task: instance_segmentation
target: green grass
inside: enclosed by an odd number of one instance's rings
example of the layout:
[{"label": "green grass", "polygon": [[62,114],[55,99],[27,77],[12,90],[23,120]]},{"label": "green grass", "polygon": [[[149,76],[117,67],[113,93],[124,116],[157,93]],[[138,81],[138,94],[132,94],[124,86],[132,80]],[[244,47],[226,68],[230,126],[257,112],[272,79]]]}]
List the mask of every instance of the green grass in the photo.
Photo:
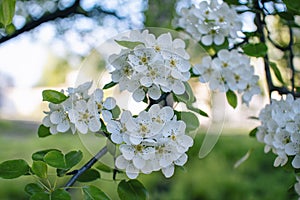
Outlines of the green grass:
[{"label": "green grass", "polygon": [[[245,133],[245,135],[223,135],[218,142],[209,155],[203,159],[198,159],[198,153],[204,136],[200,133],[195,140],[195,145],[189,150],[189,160],[184,168],[177,167],[174,176],[169,179],[164,178],[161,172],[156,172],[149,175],[140,175],[139,179],[149,191],[151,200],[169,199],[176,200],[216,200],[225,199],[236,200],[279,199],[290,199],[287,191],[289,187],[293,185],[294,176],[281,168],[276,168],[272,167],[275,156],[271,154],[267,155],[263,153],[263,145],[258,143],[255,139],[251,138]],[[14,122],[0,121],[0,143],[2,151],[0,151],[0,162],[11,159],[22,158],[26,160],[31,164],[31,154],[39,150],[50,148],[58,148],[65,152],[78,149],[82,150],[87,161],[91,156],[90,151],[95,151],[101,148],[101,139],[95,139],[86,135],[87,139],[80,139],[77,135],[63,134],[41,139],[36,136],[37,125],[27,124],[20,122]],[[34,183],[34,179],[26,177],[22,177],[14,180],[8,180],[0,179],[0,200],[28,199],[23,188],[29,181]],[[102,174],[105,180],[94,181],[93,184],[97,184],[101,188],[114,199],[117,199],[117,183],[111,180],[111,174]],[[233,167],[234,163],[242,157],[250,148],[254,148],[250,158],[243,163],[236,169]],[[73,195],[74,199],[82,199],[77,195],[76,190]],[[119,174],[117,178],[124,177]],[[84,162],[77,166],[80,167]]]}]

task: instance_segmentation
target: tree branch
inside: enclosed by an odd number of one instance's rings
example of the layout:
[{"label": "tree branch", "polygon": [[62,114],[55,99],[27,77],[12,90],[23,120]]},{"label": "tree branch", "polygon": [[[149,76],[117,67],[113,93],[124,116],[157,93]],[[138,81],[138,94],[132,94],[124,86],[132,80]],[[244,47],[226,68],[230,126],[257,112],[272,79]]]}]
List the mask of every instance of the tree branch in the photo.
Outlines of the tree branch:
[{"label": "tree branch", "polygon": [[13,34],[0,38],[0,44],[5,42],[13,38],[14,38],[23,33],[31,30],[46,22],[54,20],[58,18],[64,18],[68,16],[73,13],[75,13],[78,8],[79,6],[80,8],[80,0],[76,0],[72,6],[67,8],[64,10],[59,10],[59,8],[56,12],[52,13],[49,14],[49,13],[44,14],[42,17],[37,20],[32,21],[28,22],[25,26],[20,29],[16,30]]},{"label": "tree branch", "polygon": [[[294,66],[293,61],[294,56],[292,47],[293,45],[293,33],[291,27],[289,26],[290,41],[288,46],[286,47],[282,47],[274,43],[270,37],[269,36],[269,32],[267,29],[267,36],[271,43],[277,48],[283,51],[289,50],[288,51],[290,52],[289,59],[289,65],[292,71],[292,75],[291,80],[292,89],[291,90],[287,87],[284,86],[280,87],[274,85],[272,79],[270,68],[269,58],[267,54],[264,57],[264,65],[265,69],[266,77],[269,93],[269,97],[271,100],[271,96],[272,92],[276,91],[281,95],[287,94],[291,94],[295,97],[299,98],[300,97],[300,93],[295,92],[294,78],[295,76],[295,70]],[[260,42],[265,43],[266,41],[266,37],[264,32],[265,18],[265,14],[259,4],[259,0],[255,0],[254,2],[254,6],[256,10],[261,10],[261,12],[260,13],[256,13],[255,18],[255,24],[257,27],[257,31],[260,35]]]},{"label": "tree branch", "polygon": [[[57,9],[55,12],[51,13],[46,13],[41,17],[39,19],[28,22],[20,29],[17,30],[13,33],[9,35],[0,38],[0,45],[5,42],[11,39],[16,37],[25,32],[27,32],[34,29],[42,24],[47,22],[52,21],[58,18],[65,18],[73,14],[81,14],[85,16],[90,17],[88,12],[87,12],[81,8],[80,4],[80,0],[76,0],[73,5],[63,10],[61,10]],[[99,7],[98,11],[104,14],[117,16],[116,17],[119,19],[124,19],[120,17],[115,13],[110,11],[106,11],[100,8]]]},{"label": "tree branch", "polygon": [[293,36],[293,32],[291,27],[289,25],[289,29],[290,41],[288,46],[289,54],[289,65],[291,69],[292,72],[291,79],[292,90],[291,91],[294,97],[295,95],[295,68],[293,62],[294,55],[293,48],[293,42],[294,44]]},{"label": "tree branch", "polygon": [[67,183],[65,186],[65,189],[68,190],[84,172],[92,167],[98,160],[99,159],[106,154],[108,150],[107,147],[108,146],[105,146],[91,159],[82,167],[78,170],[76,172],[72,177]]},{"label": "tree branch", "polygon": [[[261,12],[257,12],[255,15],[255,19],[254,20],[255,24],[257,27],[257,32],[259,33],[260,37],[260,42],[264,43],[266,42],[264,32],[264,20],[265,18],[264,13],[262,10]],[[267,54],[266,54],[263,59],[264,59],[264,64],[266,77],[269,93],[269,99],[271,99],[271,94],[274,88],[274,86],[272,80],[271,74],[269,66],[269,59]],[[258,0],[256,0],[252,3],[254,3],[254,8],[258,10],[261,10]],[[263,17],[263,19],[260,18]]]},{"label": "tree branch", "polygon": [[283,86],[283,87],[272,86],[274,87],[272,88],[271,92],[276,91],[281,95],[292,94],[295,98],[299,98],[300,97],[300,93],[294,92],[290,90],[286,87]]}]

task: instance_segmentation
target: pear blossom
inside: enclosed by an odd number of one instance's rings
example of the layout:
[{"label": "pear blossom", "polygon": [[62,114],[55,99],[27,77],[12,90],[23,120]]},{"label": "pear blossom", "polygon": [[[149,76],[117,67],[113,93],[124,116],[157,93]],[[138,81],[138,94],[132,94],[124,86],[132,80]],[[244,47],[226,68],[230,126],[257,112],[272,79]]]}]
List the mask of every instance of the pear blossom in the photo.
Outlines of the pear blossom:
[{"label": "pear blossom", "polygon": [[115,164],[117,168],[125,170],[128,177],[131,178],[136,178],[139,173],[143,173],[148,174],[152,172],[161,170],[167,179],[173,175],[176,165],[183,166],[186,162],[188,158],[185,152],[193,145],[193,139],[189,136],[185,134],[186,125],[184,121],[178,120],[171,107],[167,106],[161,108],[158,104],[155,104],[150,107],[148,111],[141,111],[138,116],[133,117],[129,111],[124,111],[122,114],[120,119],[108,122],[107,129],[111,134],[111,140],[120,144],[119,148],[121,153],[116,159]]},{"label": "pear blossom", "polygon": [[88,132],[88,130],[91,130],[92,132],[96,132],[100,130],[101,126],[101,123],[98,117],[98,112],[96,108],[96,104],[94,107],[90,100],[87,104],[87,102],[83,100],[78,100],[75,104],[74,108],[69,111],[69,113],[70,121],[75,124],[76,129],[80,130],[78,131],[84,134]]},{"label": "pear blossom", "polygon": [[55,134],[59,132],[66,132],[71,128],[73,133],[75,132],[75,128],[70,121],[69,117],[64,105],[62,104],[57,104],[49,103],[49,107],[50,111],[49,112],[45,112],[47,115],[43,118],[43,122],[42,122],[44,126],[49,127],[49,130],[51,134]]},{"label": "pear blossom", "polygon": [[170,33],[165,33],[160,35],[156,38],[152,33],[151,35],[147,29],[141,32],[137,31],[132,31],[129,35],[129,37],[124,37],[120,40],[127,41],[141,42],[135,48],[122,50],[119,54],[110,55],[109,59],[110,68],[114,69],[111,72],[113,82],[119,83],[121,91],[126,90],[132,93],[134,100],[138,102],[142,101],[148,97],[155,100],[159,99],[162,92],[173,92],[176,94],[183,94],[185,91],[184,82],[187,82],[190,78],[190,68],[189,55],[186,51],[184,41],[178,38],[173,39]]},{"label": "pear blossom", "polygon": [[49,128],[50,134],[55,134],[59,132],[67,132],[70,128],[73,133],[75,133],[77,129],[81,133],[86,134],[88,131],[95,132],[99,131],[101,127],[101,122],[100,118],[102,117],[104,121],[112,120],[112,111],[116,106],[116,102],[114,98],[110,97],[104,99],[104,95],[102,89],[97,89],[91,94],[89,94],[89,90],[92,86],[92,82],[87,82],[82,84],[75,88],[68,88],[66,91],[67,99],[59,104],[49,103],[49,107],[50,111],[45,112],[46,115],[43,120],[43,125]]},{"label": "pear blossom", "polygon": [[182,8],[180,11],[179,16],[176,20],[176,25],[182,28],[192,36],[192,37],[206,46],[209,46],[213,44],[220,45],[224,43],[226,38],[234,39],[238,37],[237,33],[241,31],[242,26],[242,22],[234,8],[230,8],[226,2],[220,2],[217,0],[211,0],[209,4],[207,1],[201,1],[198,5],[193,5],[189,8]]},{"label": "pear blossom", "polygon": [[246,56],[240,53],[236,50],[229,51],[229,50],[222,49],[217,53],[217,57],[212,59],[209,55],[202,58],[202,62],[200,64],[196,64],[193,68],[193,73],[199,76],[199,81],[203,83],[208,82],[210,89],[215,90],[222,92],[227,92],[228,90],[235,91],[240,94],[242,94],[242,100],[247,106],[251,100],[253,95],[260,93],[260,89],[258,85],[258,76],[254,74],[254,68],[250,64],[250,59]]},{"label": "pear blossom", "polygon": [[283,97],[280,101],[272,100],[271,104],[268,105],[260,112],[259,117],[261,124],[258,128],[258,132],[256,134],[257,140],[265,144],[265,152],[272,150],[273,153],[277,155],[277,157],[274,162],[274,166],[282,166],[286,164],[288,160],[288,156],[292,156],[292,166],[296,169],[300,169],[300,117],[298,112],[298,108],[300,100],[299,99],[295,100],[291,94],[288,94],[285,99]]},{"label": "pear blossom", "polygon": [[106,127],[109,133],[110,131],[111,135],[111,139],[114,143],[119,144],[120,144],[126,140],[126,138],[128,138],[129,133],[126,127],[126,122],[132,118],[132,115],[130,111],[124,110],[126,111],[123,111],[119,120],[109,120],[107,121],[107,125]]}]

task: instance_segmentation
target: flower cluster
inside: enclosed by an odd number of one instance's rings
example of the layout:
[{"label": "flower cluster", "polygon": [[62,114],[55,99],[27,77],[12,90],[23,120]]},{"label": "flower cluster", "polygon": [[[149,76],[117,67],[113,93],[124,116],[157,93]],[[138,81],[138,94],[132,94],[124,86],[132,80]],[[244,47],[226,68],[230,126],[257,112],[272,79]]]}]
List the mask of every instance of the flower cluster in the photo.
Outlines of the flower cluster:
[{"label": "flower cluster", "polygon": [[294,168],[299,169],[300,167],[300,99],[294,100],[293,96],[289,94],[284,100],[283,97],[280,101],[272,100],[271,104],[266,106],[259,114],[259,119],[262,124],[258,128],[256,135],[259,142],[265,143],[265,152],[269,152],[270,150],[277,155],[277,157],[274,162],[274,166],[282,166],[286,164],[288,160],[288,156],[293,156],[292,165]]},{"label": "flower cluster", "polygon": [[131,31],[129,38],[123,38],[122,40],[126,42],[134,42],[137,44],[132,50],[128,49],[124,49],[118,54],[110,55],[109,62],[114,69],[111,73],[113,82],[118,83],[121,91],[126,90],[133,93],[133,98],[138,102],[144,100],[146,93],[151,98],[156,100],[160,97],[162,92],[173,92],[176,94],[183,94],[185,91],[185,87],[183,83],[189,80],[190,76],[190,67],[189,56],[185,50],[185,44],[183,40],[179,39],[173,40],[170,33],[162,34],[157,38],[152,34],[149,33],[147,29],[142,32],[136,31]]},{"label": "flower cluster", "polygon": [[200,75],[199,79],[201,83],[209,82],[210,89],[214,90],[218,90],[222,92],[227,92],[228,90],[235,91],[239,93],[243,93],[242,98],[243,102],[248,105],[253,95],[260,93],[260,89],[258,85],[258,81],[259,77],[256,75],[254,75],[254,68],[250,64],[250,59],[246,56],[240,53],[236,50],[229,51],[224,49],[218,52],[217,56],[213,59],[209,56],[204,57],[201,64],[198,64],[193,67],[193,74]]},{"label": "flower cluster", "polygon": [[93,132],[99,131],[101,127],[100,113],[105,120],[110,120],[112,117],[111,110],[116,106],[116,102],[114,98],[109,97],[103,102],[103,91],[100,89],[96,89],[92,94],[88,94],[88,90],[92,87],[92,82],[87,82],[75,88],[68,88],[67,92],[68,98],[60,104],[49,103],[50,111],[44,113],[48,114],[43,118],[43,125],[50,128],[50,133],[55,134],[59,132],[67,132],[70,128],[74,134],[77,129],[81,133],[86,134],[89,130]]},{"label": "flower cluster", "polygon": [[191,34],[193,38],[205,45],[208,46],[213,44],[220,45],[224,43],[226,37],[234,39],[238,37],[237,32],[241,30],[242,26],[242,22],[234,8],[230,8],[227,3],[223,2],[221,3],[217,0],[211,0],[209,4],[207,1],[202,1],[196,6],[194,5],[190,8],[182,8],[179,14],[180,18],[178,19],[177,26],[185,29],[185,31]]},{"label": "flower cluster", "polygon": [[133,179],[137,177],[140,172],[143,173],[148,174],[152,172],[161,170],[166,177],[170,177],[174,174],[174,165],[183,166],[187,160],[186,150],[193,145],[193,139],[185,133],[186,124],[182,121],[177,119],[172,108],[167,106],[162,108],[157,104],[153,104],[148,111],[142,111],[137,117],[133,117],[129,111],[124,111],[119,120],[112,120],[107,122],[107,129],[111,134],[111,140],[115,143],[120,144],[119,148],[121,153],[121,155],[116,158],[116,167],[120,169],[125,169],[127,176]]}]

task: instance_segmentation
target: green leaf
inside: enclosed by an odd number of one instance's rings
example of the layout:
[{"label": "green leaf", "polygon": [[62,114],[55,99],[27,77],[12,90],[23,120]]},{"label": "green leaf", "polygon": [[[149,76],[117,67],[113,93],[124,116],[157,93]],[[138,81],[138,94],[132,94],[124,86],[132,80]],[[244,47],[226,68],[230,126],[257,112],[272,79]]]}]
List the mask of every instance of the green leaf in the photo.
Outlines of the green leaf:
[{"label": "green leaf", "polygon": [[98,188],[94,186],[90,185],[91,186],[85,186],[82,188],[84,196],[84,200],[110,200],[110,199],[103,191]]},{"label": "green leaf", "polygon": [[37,176],[41,178],[47,178],[47,171],[48,169],[46,163],[42,161],[34,161],[32,165],[32,169],[31,167],[33,173]]},{"label": "green leaf", "polygon": [[238,103],[236,94],[232,91],[230,90],[229,89],[226,93],[226,97],[229,104],[231,106],[234,108],[238,107],[237,106],[237,102]]},{"label": "green leaf", "polygon": [[286,5],[288,9],[289,10],[294,12],[295,14],[300,15],[300,9],[299,11],[300,5],[300,1],[296,0],[283,0],[283,1]]},{"label": "green leaf", "polygon": [[121,112],[120,108],[118,108],[120,107],[116,105],[114,109],[111,110],[113,118],[116,119],[118,118]]},{"label": "green leaf", "polygon": [[256,31],[254,32],[243,32],[243,35],[244,33],[247,38],[258,36],[256,37],[259,37],[259,33]]},{"label": "green leaf", "polygon": [[195,97],[192,89],[188,82],[184,82],[185,88],[185,92],[187,93],[188,97],[188,102],[193,103],[197,100],[196,99]]},{"label": "green leaf", "polygon": [[55,191],[51,193],[51,200],[71,200],[71,197],[69,193],[63,189],[56,189]]},{"label": "green leaf", "polygon": [[233,5],[239,5],[240,4],[239,0],[223,0],[227,3]]},{"label": "green leaf", "polygon": [[175,101],[179,102],[183,102],[183,103],[187,104],[187,103],[189,99],[189,95],[188,97],[187,93],[183,93],[185,94],[179,95],[173,94],[174,100]]},{"label": "green leaf", "polygon": [[49,165],[56,168],[62,169],[66,169],[68,168],[66,162],[64,155],[63,156],[62,152],[58,151],[54,150],[56,151],[51,151],[47,153],[44,157],[44,161]]},{"label": "green leaf", "polygon": [[110,172],[114,171],[113,170],[112,168],[100,162],[97,162],[99,163],[95,166],[98,170],[109,173]]},{"label": "green leaf", "polygon": [[40,125],[38,129],[38,136],[41,138],[46,137],[53,134],[50,133],[50,128],[43,125]]},{"label": "green leaf", "polygon": [[121,200],[143,200],[147,199],[148,195],[148,193],[145,187],[137,180],[130,180],[126,182],[127,181],[123,180],[119,183],[117,191],[119,196]]},{"label": "green leaf", "polygon": [[78,177],[77,181],[82,182],[90,182],[95,180],[101,178],[100,174],[97,170],[93,169],[89,169],[87,170],[82,174]]},{"label": "green leaf", "polygon": [[141,42],[127,41],[123,41],[115,40],[115,42],[119,44],[121,46],[131,49],[133,49],[137,46],[141,44],[145,44]]},{"label": "green leaf", "polygon": [[4,178],[5,179],[11,179],[19,177],[23,175],[25,175],[29,173],[29,170],[30,168],[26,161],[25,161],[21,159],[16,159],[18,160],[9,160],[4,162],[0,164],[0,177]]},{"label": "green leaf", "polygon": [[285,84],[282,77],[281,73],[276,64],[277,63],[270,62],[269,64],[273,71],[275,75],[279,82],[280,81],[284,86]]},{"label": "green leaf", "polygon": [[68,97],[63,94],[63,93],[53,90],[45,90],[42,92],[43,100],[43,101],[47,101],[52,103],[57,104],[61,103],[67,99]]},{"label": "green leaf", "polygon": [[32,160],[37,161],[44,161],[44,157],[48,152],[53,151],[60,151],[56,149],[46,149],[48,150],[43,150],[36,152],[33,154],[32,155]]},{"label": "green leaf", "polygon": [[56,169],[56,173],[58,177],[62,177],[66,175],[66,173],[71,169]]},{"label": "green leaf", "polygon": [[198,118],[194,113],[190,112],[186,112],[182,111],[183,112],[176,112],[176,113],[178,120],[181,120],[185,122],[186,124],[186,130],[187,132],[192,131],[193,131],[197,130],[200,126],[200,124]]},{"label": "green leaf", "polygon": [[50,195],[48,193],[42,192],[36,192],[38,193],[34,193],[30,198],[30,200],[49,200],[50,199]]},{"label": "green leaf", "polygon": [[195,102],[196,100],[195,96],[194,95],[193,91],[188,82],[184,82],[185,88],[185,93],[181,95],[177,95],[173,94],[175,95],[175,99],[176,99],[180,102],[182,102],[186,104],[190,104]]},{"label": "green leaf", "polygon": [[83,156],[82,152],[79,150],[77,151],[72,151],[68,153],[65,155],[66,165],[67,168],[71,168],[77,164],[82,160]]},{"label": "green leaf", "polygon": [[281,18],[286,20],[289,21],[293,21],[294,19],[294,15],[292,13],[288,12],[281,12],[277,13]]},{"label": "green leaf", "polygon": [[256,137],[256,134],[258,130],[257,126],[256,128],[252,129],[249,134],[250,137]]},{"label": "green leaf", "polygon": [[52,150],[54,151],[50,151],[44,155],[44,161],[49,165],[58,169],[62,169],[67,170],[71,168],[77,164],[81,161],[83,156],[81,151],[72,151],[68,153],[65,156],[61,151],[57,150]]},{"label": "green leaf", "polygon": [[202,110],[198,108],[196,108],[193,106],[189,104],[187,106],[188,109],[197,113],[201,115],[201,116],[208,117],[209,117],[207,113]]},{"label": "green leaf", "polygon": [[0,23],[4,25],[6,27],[8,25],[12,23],[12,21],[15,11],[15,6],[16,0],[1,0],[0,3]]},{"label": "green leaf", "polygon": [[264,57],[267,53],[267,48],[266,44],[262,43],[258,43],[254,44],[245,44],[242,48],[245,54],[250,55],[248,56],[259,57]]},{"label": "green leaf", "polygon": [[32,195],[39,192],[44,192],[44,189],[39,185],[35,183],[30,183],[25,186],[25,191],[27,194]]},{"label": "green leaf", "polygon": [[103,89],[108,89],[118,84],[117,82],[113,82],[113,81],[109,83],[105,85],[104,85]]},{"label": "green leaf", "polygon": [[115,156],[116,152],[116,143],[115,145],[112,141],[111,143],[111,140],[107,139],[106,144],[108,151],[111,155]]}]

